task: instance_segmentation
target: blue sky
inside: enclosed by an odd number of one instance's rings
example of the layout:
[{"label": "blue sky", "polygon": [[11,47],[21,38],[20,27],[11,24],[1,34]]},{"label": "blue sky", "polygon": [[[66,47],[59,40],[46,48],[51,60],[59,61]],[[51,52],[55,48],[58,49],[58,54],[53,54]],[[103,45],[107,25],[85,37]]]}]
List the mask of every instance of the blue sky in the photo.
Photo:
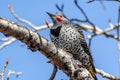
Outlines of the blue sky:
[{"label": "blue sky", "polygon": [[[7,68],[6,74],[9,69],[16,71],[24,73],[16,79],[16,77],[12,75],[10,80],[48,80],[52,72],[53,67],[52,64],[47,63],[48,59],[37,51],[38,52],[32,52],[31,50],[27,49],[27,46],[23,43],[19,41],[17,41],[12,44],[8,46],[1,50],[0,51],[0,70],[1,70],[5,62],[6,58],[9,58],[10,62]],[[46,11],[48,12],[55,13],[59,13],[60,12],[56,9],[55,4],[62,5],[60,4],[64,4],[64,11],[68,18],[77,18],[83,20],[84,20],[84,16],[82,14],[74,5],[73,0],[26,0],[0,0],[0,17],[6,18],[20,24],[24,25],[15,19],[11,14],[7,6],[10,2],[11,3],[15,10],[16,14],[22,18],[26,19],[33,23],[35,25],[43,25],[45,24],[45,20],[51,21],[49,17],[46,13]],[[118,64],[119,54],[119,53],[116,40],[109,38],[104,37],[106,36],[101,35],[100,36],[96,36],[92,41],[91,50],[92,55],[94,59],[94,63],[97,68],[104,70],[104,71],[116,76],[120,76],[120,65]],[[113,24],[115,24],[117,23],[118,13],[118,4],[117,2],[107,1],[109,2],[104,2],[104,4],[106,7],[105,11],[99,1],[96,1],[90,4],[86,3],[88,1],[86,0],[79,0],[79,4],[84,10],[88,16],[91,21],[97,26],[102,29],[105,29],[110,26],[108,24],[108,19],[112,18],[111,19]],[[55,80],[59,80],[64,79],[62,80],[67,80],[69,79],[63,72],[59,70],[56,77],[55,76]],[[47,29],[45,30],[39,31],[38,33],[43,36],[50,40],[49,33],[49,29]],[[104,78],[103,78],[99,75],[97,75],[98,79],[101,80],[108,80]],[[84,31],[85,36],[91,33],[88,33]],[[0,38],[3,37],[4,37],[3,34],[0,33]],[[115,31],[113,31],[109,33],[115,34]],[[27,26],[30,30],[30,27],[26,25],[24,26]],[[1,42],[0,42],[1,45],[3,43]],[[87,38],[86,41],[88,42]]]}]

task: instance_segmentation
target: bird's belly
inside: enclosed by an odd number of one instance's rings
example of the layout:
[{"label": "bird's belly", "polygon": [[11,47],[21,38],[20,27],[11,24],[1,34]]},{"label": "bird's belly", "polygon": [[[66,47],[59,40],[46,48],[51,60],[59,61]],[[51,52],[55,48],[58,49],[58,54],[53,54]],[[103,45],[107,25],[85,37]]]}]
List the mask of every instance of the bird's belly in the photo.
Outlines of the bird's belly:
[{"label": "bird's belly", "polygon": [[66,51],[71,53],[72,54],[79,54],[79,53],[81,49],[81,45],[78,35],[78,33],[69,31],[65,33],[63,31],[63,34],[60,34],[59,38],[58,42],[59,40],[59,48],[60,48]]}]

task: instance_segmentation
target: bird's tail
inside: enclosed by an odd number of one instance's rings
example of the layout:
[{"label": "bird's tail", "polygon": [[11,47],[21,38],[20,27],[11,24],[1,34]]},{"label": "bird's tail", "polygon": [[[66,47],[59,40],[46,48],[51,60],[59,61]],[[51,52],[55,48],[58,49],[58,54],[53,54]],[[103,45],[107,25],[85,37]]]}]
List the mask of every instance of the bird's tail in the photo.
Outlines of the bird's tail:
[{"label": "bird's tail", "polygon": [[94,70],[92,66],[88,69],[94,79],[95,80],[97,80],[97,78],[95,74],[96,71]]}]

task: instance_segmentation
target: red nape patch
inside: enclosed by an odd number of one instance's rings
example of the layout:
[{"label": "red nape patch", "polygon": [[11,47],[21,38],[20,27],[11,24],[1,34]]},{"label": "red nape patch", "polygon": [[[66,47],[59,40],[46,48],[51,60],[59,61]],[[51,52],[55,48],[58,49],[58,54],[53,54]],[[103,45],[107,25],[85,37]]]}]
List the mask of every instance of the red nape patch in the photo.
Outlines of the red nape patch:
[{"label": "red nape patch", "polygon": [[61,23],[62,19],[58,17],[56,18],[59,23],[60,21]]}]

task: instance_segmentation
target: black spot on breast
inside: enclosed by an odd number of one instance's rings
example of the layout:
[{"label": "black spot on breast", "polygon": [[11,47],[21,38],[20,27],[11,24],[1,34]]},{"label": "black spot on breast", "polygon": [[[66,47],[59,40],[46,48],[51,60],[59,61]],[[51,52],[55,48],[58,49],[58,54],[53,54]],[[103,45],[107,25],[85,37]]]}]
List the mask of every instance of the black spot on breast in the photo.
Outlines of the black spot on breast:
[{"label": "black spot on breast", "polygon": [[52,29],[51,28],[50,33],[56,37],[58,37],[62,26],[57,27],[56,29]]}]

